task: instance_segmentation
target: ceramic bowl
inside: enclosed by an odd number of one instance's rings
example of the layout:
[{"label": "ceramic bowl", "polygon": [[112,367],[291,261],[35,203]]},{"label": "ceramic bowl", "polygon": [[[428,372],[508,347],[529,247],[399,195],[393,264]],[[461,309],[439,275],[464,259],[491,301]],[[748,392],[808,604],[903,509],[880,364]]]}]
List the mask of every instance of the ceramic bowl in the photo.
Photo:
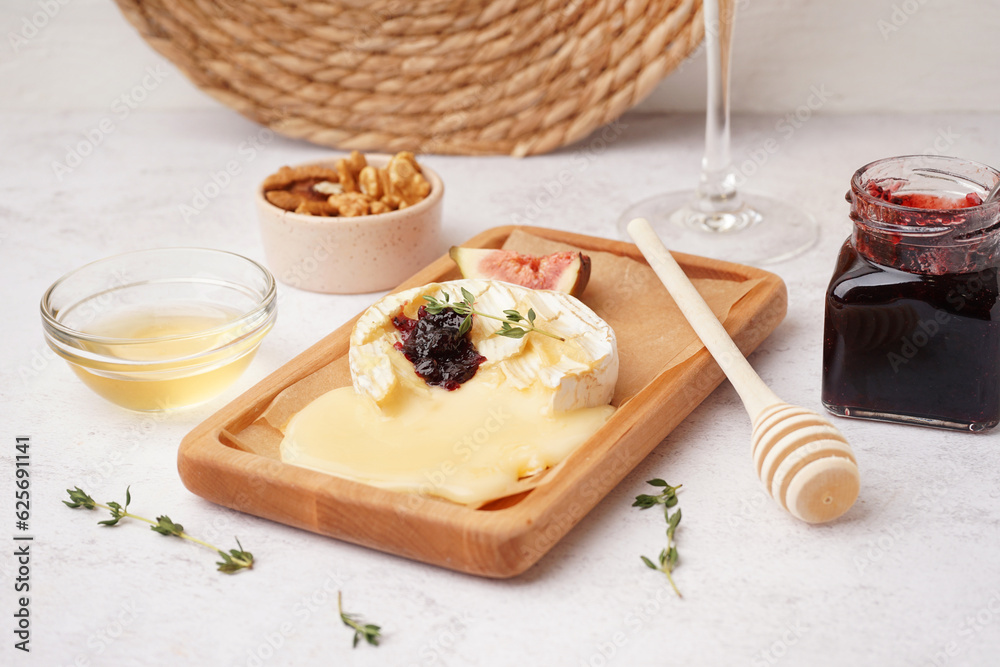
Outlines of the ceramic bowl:
[{"label": "ceramic bowl", "polygon": [[[327,293],[348,294],[387,290],[399,284],[438,257],[444,249],[441,237],[441,222],[444,185],[437,174],[422,164],[422,172],[431,185],[431,192],[424,200],[404,209],[381,214],[353,217],[329,217],[300,214],[284,210],[267,201],[261,183],[256,192],[256,203],[267,264],[280,282],[305,290]],[[383,167],[392,156],[381,154],[366,154],[368,165]],[[306,164],[334,168],[338,157]]]}]

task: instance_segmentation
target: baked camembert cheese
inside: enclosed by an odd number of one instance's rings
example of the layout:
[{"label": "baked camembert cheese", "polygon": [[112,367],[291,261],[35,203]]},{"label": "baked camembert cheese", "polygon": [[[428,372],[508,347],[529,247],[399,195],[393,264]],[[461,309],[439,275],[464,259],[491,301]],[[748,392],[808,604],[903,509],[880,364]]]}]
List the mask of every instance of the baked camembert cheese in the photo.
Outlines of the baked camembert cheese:
[{"label": "baked camembert cheese", "polygon": [[[353,385],[326,392],[297,413],[286,426],[280,452],[283,461],[387,489],[432,495],[474,507],[517,491],[518,481],[558,464],[599,429],[614,411],[610,403],[618,374],[618,356],[614,332],[602,319],[577,299],[561,292],[534,290],[498,281],[466,279],[426,285],[382,298],[360,317],[351,334],[349,359]],[[535,312],[534,326],[564,339],[560,340],[533,332],[518,338],[494,335],[501,323],[475,314],[468,337],[483,359],[474,376],[453,390],[428,385],[401,350],[403,337],[393,319],[401,315],[415,320],[426,296],[458,302],[463,301],[463,288],[474,297],[476,311],[501,315],[506,311]]]}]

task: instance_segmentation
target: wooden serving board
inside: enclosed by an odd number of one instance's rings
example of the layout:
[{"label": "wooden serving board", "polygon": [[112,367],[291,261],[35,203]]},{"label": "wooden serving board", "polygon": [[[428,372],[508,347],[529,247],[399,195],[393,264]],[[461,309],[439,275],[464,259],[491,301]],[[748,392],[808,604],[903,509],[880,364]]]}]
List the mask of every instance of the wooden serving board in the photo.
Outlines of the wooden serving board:
[{"label": "wooden serving board", "polygon": [[[501,578],[516,576],[532,566],[723,381],[724,375],[703,346],[682,362],[666,367],[627,398],[604,426],[531,491],[476,509],[421,495],[392,492],[283,463],[275,457],[242,450],[238,434],[256,421],[281,391],[347,355],[354,319],[318,342],[196,427],[181,443],[177,462],[182,481],[193,492],[218,504],[321,534],[470,574]],[[755,268],[681,254],[674,255],[690,277],[752,284],[751,288],[731,306],[724,325],[745,355],[757,347],[785,317],[786,287],[778,276]],[[516,229],[553,242],[570,244],[590,252],[607,252],[645,262],[633,244],[547,229],[524,227],[499,227],[487,231],[466,242],[466,247],[499,248]],[[450,258],[444,255],[400,286],[399,290],[460,276]]]}]

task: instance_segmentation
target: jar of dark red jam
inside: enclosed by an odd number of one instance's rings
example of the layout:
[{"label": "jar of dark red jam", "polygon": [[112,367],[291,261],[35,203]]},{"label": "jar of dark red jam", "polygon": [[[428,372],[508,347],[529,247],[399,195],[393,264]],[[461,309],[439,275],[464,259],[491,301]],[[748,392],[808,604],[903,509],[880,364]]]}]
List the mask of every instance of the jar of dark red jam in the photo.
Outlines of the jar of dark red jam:
[{"label": "jar of dark red jam", "polygon": [[1000,285],[997,280],[1000,255],[1000,201],[982,202],[1000,179],[997,169],[962,159],[936,156],[910,156],[885,159],[867,165],[854,173],[848,197],[855,229],[842,248],[826,295],[822,397],[825,408],[838,415],[972,431],[988,429],[1000,423]]}]

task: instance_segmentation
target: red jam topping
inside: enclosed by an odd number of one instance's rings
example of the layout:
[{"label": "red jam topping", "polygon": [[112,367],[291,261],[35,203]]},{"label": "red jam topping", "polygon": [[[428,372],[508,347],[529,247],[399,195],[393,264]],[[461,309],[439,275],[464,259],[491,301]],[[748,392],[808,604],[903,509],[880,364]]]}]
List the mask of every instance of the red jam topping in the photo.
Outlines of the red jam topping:
[{"label": "red jam topping", "polygon": [[873,181],[867,184],[867,191],[872,197],[895,205],[926,210],[951,210],[979,206],[984,202],[977,193],[971,192],[961,198],[947,198],[934,195],[919,193],[912,193],[899,195],[893,194],[896,188],[883,186]]},{"label": "red jam topping", "polygon": [[420,306],[415,320],[401,313],[393,318],[393,324],[402,336],[402,342],[395,345],[414,366],[415,371],[428,385],[441,387],[450,391],[457,389],[475,375],[479,366],[487,359],[478,353],[467,332],[462,334],[460,329],[464,317],[447,308],[436,314],[428,314],[426,307]]},{"label": "red jam topping", "polygon": [[853,245],[861,255],[878,264],[914,273],[937,275],[974,271],[977,267],[994,263],[1000,247],[1000,237],[992,232],[999,223],[988,214],[978,193],[972,192],[962,195],[950,195],[926,192],[899,192],[909,183],[904,179],[880,178],[854,184],[848,197],[852,204],[851,217],[854,222]]}]

